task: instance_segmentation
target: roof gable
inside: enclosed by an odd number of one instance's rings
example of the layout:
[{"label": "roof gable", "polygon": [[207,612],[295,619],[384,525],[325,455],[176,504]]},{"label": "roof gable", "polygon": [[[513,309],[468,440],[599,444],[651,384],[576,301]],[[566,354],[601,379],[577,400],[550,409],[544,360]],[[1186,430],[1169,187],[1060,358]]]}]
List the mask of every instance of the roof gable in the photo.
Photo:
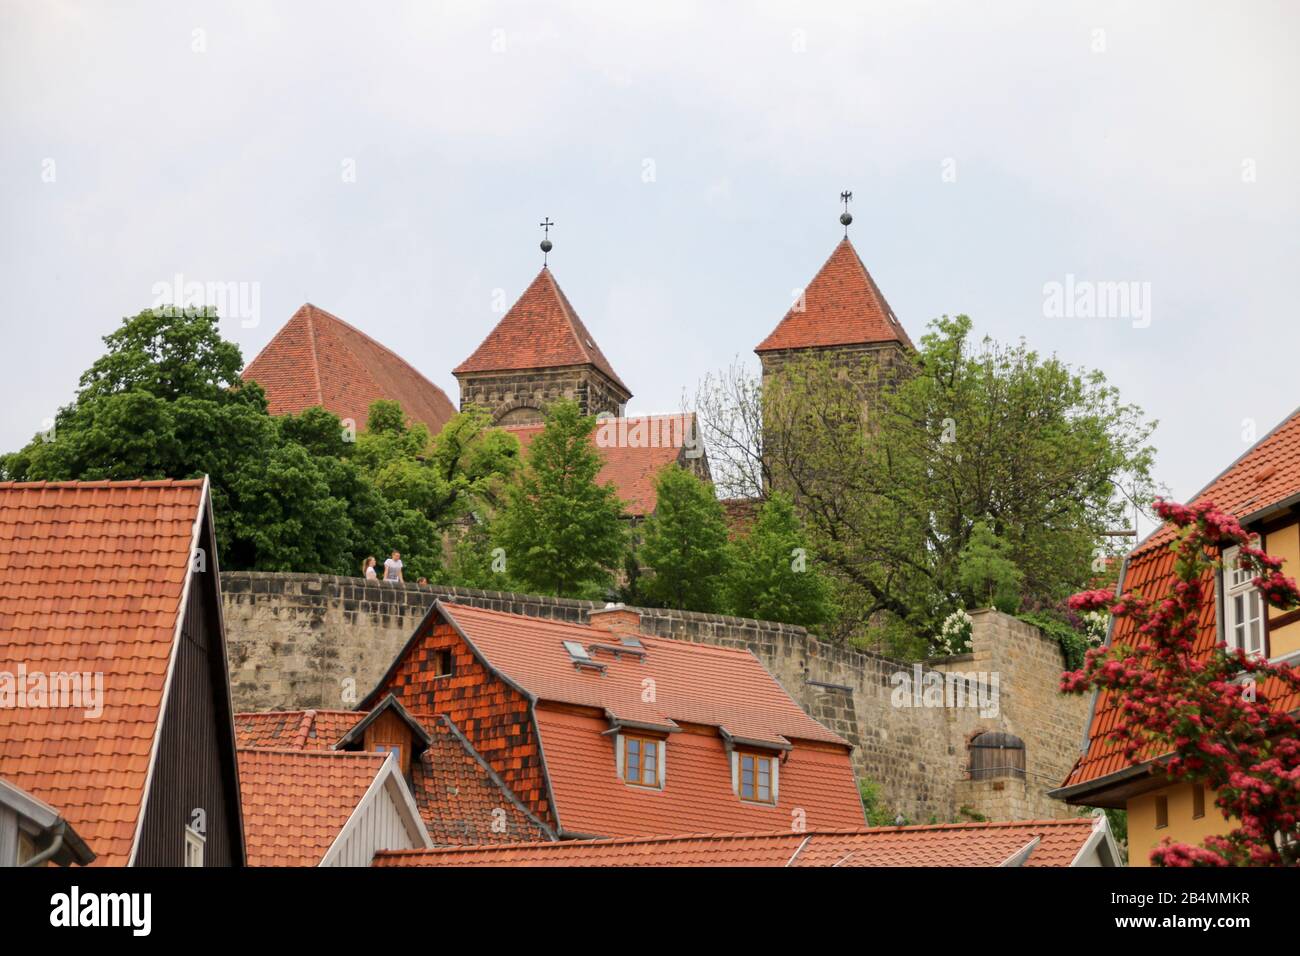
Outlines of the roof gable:
[{"label": "roof gable", "polygon": [[29,688],[36,673],[102,674],[102,712],[90,718],[85,707],[0,707],[0,763],[6,779],[57,809],[97,855],[97,864],[123,866],[132,859],[182,615],[192,551],[205,518],[206,482],[200,480],[137,482],[0,483],[0,629],[0,672],[27,676]]},{"label": "roof gable", "polygon": [[351,419],[360,431],[366,428],[370,405],[377,399],[397,400],[410,420],[423,422],[435,435],[456,411],[444,392],[391,350],[335,316],[309,303],[302,305],[242,373],[243,379],[257,381],[266,392],[271,415],[300,414],[305,408],[320,405],[344,419]]},{"label": "roof gable", "polygon": [[544,267],[530,285],[474,352],[453,370],[453,374],[588,365],[595,367],[626,392],[630,391],[614,371],[612,366],[574,310],[548,268]]},{"label": "roof gable", "polygon": [[372,787],[390,755],[381,753],[305,750],[240,749],[238,758],[248,866],[315,866],[321,862]]},{"label": "roof gable", "polygon": [[804,290],[799,302],[789,310],[775,329],[755,348],[756,352],[889,342],[898,342],[911,349],[912,343],[852,245],[846,236],[836,247],[828,259]]}]

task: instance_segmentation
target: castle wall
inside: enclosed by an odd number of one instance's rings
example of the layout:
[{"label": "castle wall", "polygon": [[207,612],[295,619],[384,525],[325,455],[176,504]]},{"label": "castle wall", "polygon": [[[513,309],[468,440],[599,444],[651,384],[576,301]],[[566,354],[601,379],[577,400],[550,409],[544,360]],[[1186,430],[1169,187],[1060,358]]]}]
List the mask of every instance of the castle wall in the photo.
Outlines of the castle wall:
[{"label": "castle wall", "polygon": [[[1056,690],[1064,664],[1058,646],[1030,626],[994,611],[974,613],[973,652],[920,668],[921,682],[944,682],[946,675],[997,675],[997,715],[983,717],[975,707],[913,706],[924,699],[900,691],[899,679],[915,680],[913,665],[823,643],[798,626],[664,609],[641,609],[643,631],[649,635],[750,649],[803,708],[854,744],[854,772],[879,784],[882,802],[915,822],[959,820],[962,808],[993,819],[1065,816],[1076,812],[1044,794],[1065,778],[1077,755],[1088,704],[1086,697],[1062,697]],[[361,579],[307,574],[227,572],[221,580],[233,694],[237,710],[351,707],[372,691],[436,598],[532,616],[581,622],[598,603],[461,588],[368,583]],[[1026,780],[966,781],[967,740],[983,730],[1003,730],[1019,736],[1026,744]],[[987,676],[980,681],[989,693],[993,682]]]}]

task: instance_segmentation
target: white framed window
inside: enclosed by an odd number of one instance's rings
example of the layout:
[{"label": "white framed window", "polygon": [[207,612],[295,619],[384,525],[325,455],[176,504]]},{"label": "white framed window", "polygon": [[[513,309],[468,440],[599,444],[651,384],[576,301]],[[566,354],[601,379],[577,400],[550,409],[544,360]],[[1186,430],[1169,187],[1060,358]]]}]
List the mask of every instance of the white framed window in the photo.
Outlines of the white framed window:
[{"label": "white framed window", "polygon": [[1230,648],[1239,648],[1249,655],[1264,656],[1264,603],[1260,594],[1252,584],[1253,574],[1237,567],[1239,548],[1233,547],[1225,550],[1223,554],[1224,616],[1225,640]]},{"label": "white framed window", "polygon": [[184,867],[204,867],[204,859],[205,837],[187,825],[184,832]]}]

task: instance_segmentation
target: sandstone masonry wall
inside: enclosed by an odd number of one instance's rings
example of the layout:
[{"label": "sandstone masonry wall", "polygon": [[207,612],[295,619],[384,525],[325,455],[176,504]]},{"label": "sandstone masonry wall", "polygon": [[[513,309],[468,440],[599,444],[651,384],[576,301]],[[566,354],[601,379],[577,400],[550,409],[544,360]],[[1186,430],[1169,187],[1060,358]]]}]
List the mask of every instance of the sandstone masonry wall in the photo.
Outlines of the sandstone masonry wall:
[{"label": "sandstone masonry wall", "polygon": [[[1061,698],[1056,689],[1063,662],[1058,646],[1031,626],[993,611],[974,613],[973,652],[920,667],[921,680],[940,681],[947,675],[997,674],[998,714],[983,717],[975,707],[895,706],[915,699],[899,692],[896,675],[916,676],[913,665],[822,643],[801,627],[725,616],[658,609],[639,609],[647,635],[750,649],[804,709],[853,744],[855,772],[879,784],[883,803],[915,822],[959,820],[964,809],[995,819],[1062,816],[1074,812],[1044,794],[1065,778],[1076,756],[1088,705],[1084,697]],[[437,598],[514,613],[583,623],[594,602],[440,586],[392,585],[327,575],[227,572],[221,580],[232,686],[237,710],[352,707],[374,687]],[[967,781],[967,741],[983,730],[1003,730],[1021,737],[1026,743],[1026,780]]]}]

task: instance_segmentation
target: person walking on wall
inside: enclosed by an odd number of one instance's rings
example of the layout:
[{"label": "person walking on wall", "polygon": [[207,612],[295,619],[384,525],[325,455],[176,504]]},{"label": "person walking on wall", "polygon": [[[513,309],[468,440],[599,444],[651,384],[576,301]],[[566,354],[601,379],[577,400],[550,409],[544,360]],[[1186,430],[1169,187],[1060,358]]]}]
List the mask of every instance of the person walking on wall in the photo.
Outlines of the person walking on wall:
[{"label": "person walking on wall", "polygon": [[402,574],[403,565],[399,551],[394,550],[384,564],[384,576],[383,580],[387,583],[403,583],[404,581]]},{"label": "person walking on wall", "polygon": [[369,556],[364,561],[362,567],[363,575],[366,580],[377,580],[377,574],[376,569],[377,559],[373,556]]}]

